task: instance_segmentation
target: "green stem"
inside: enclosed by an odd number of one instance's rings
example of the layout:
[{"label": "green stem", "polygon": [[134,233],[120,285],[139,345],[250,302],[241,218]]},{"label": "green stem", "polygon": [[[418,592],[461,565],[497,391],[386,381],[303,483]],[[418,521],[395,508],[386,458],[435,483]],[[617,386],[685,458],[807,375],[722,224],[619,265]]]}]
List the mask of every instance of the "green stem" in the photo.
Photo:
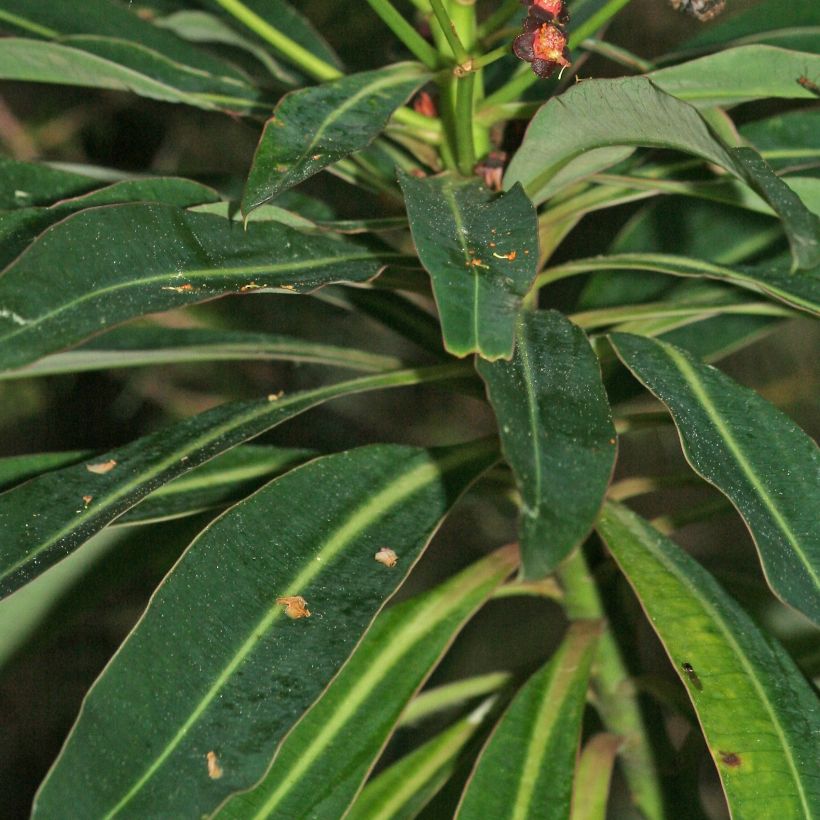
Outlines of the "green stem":
[{"label": "green stem", "polygon": [[366,0],[373,10],[417,59],[430,69],[436,69],[440,63],[439,54],[413,27],[395,8],[389,0]]},{"label": "green stem", "polygon": [[342,72],[334,66],[321,59],[282,33],[246,6],[239,0],[215,0],[221,7],[252,31],[272,46],[295,65],[317,80],[324,81],[336,79],[342,76]]},{"label": "green stem", "polygon": [[455,128],[458,168],[463,177],[472,175],[476,159],[473,126],[473,115],[474,91],[476,75],[472,72],[465,76],[458,78],[456,86],[456,101]]},{"label": "green stem", "polygon": [[[636,804],[646,818],[659,818],[663,816],[663,802],[654,761],[639,705],[629,691],[629,675],[611,630],[607,629],[600,639],[596,662],[592,677],[597,709],[607,729],[621,736],[625,740],[620,753],[625,775]],[[559,571],[559,578],[565,592],[565,611],[572,620],[605,618],[605,613],[597,587],[589,571],[581,549],[563,563]]]},{"label": "green stem", "polygon": [[463,64],[468,62],[470,58],[468,53],[461,41],[454,24],[445,10],[441,0],[430,0],[433,12],[444,36],[458,64]]}]

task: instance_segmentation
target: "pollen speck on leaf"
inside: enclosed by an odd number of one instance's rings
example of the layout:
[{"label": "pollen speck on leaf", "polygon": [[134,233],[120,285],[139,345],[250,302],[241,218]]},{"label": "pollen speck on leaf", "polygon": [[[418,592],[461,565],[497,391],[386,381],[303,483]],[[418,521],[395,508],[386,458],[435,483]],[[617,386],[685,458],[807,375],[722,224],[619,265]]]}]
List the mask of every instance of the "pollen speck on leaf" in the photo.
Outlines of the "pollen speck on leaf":
[{"label": "pollen speck on leaf", "polygon": [[116,460],[110,458],[110,460],[100,463],[86,465],[86,469],[93,474],[105,474],[111,471],[117,464]]},{"label": "pollen speck on leaf", "polygon": [[223,775],[223,769],[219,763],[217,755],[214,751],[209,751],[206,756],[208,777],[214,780],[221,778]]},{"label": "pollen speck on leaf", "polygon": [[292,619],[299,619],[311,616],[311,614],[307,607],[307,603],[303,597],[299,596],[285,596],[276,598],[276,604],[285,606],[285,615]]},{"label": "pollen speck on leaf", "polygon": [[268,394],[267,399],[269,402],[273,402],[277,401],[284,396],[284,390],[281,390],[276,393]]},{"label": "pollen speck on leaf", "polygon": [[378,562],[389,568],[395,567],[398,559],[397,554],[391,548],[383,547],[374,555],[374,559]]}]

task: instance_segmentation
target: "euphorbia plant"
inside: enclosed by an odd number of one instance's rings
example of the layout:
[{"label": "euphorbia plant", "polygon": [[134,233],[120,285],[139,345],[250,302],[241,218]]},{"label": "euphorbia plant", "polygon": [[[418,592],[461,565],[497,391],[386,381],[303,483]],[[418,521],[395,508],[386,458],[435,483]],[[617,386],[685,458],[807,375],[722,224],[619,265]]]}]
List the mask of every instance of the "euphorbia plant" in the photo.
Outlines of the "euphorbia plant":
[{"label": "euphorbia plant", "polygon": [[[104,452],[35,453],[1,461],[0,617],[8,628],[49,579],[127,524],[144,552],[160,541],[164,519],[192,517],[197,531],[94,686],[34,802],[35,817],[337,817],[596,818],[634,813],[650,818],[699,815],[698,759],[710,757],[735,817],[812,817],[820,813],[816,740],[820,726],[810,656],[792,657],[777,641],[806,636],[820,620],[817,447],[780,409],[710,365],[820,308],[820,118],[815,93],[820,6],[767,0],[723,19],[720,2],[672,2],[709,25],[667,57],[648,60],[600,37],[629,0],[413,1],[412,10],[381,0],[343,6],[335,18],[375,13],[406,59],[352,74],[301,13],[281,0],[143,0],[0,0],[0,77],[114,90],[240,117],[260,134],[243,186],[167,176],[127,175],[2,159],[0,362],[6,400],[45,375],[193,363],[296,361],[323,373],[305,387],[296,369],[250,368],[242,388]],[[358,427],[369,421],[379,431],[353,447],[342,416],[287,438],[292,418],[335,399],[414,387],[419,404],[382,413],[374,395],[354,404]],[[714,526],[696,561],[674,539],[687,521],[712,522],[729,511],[745,523],[754,545],[733,553],[747,584],[723,578],[744,607],[713,576],[727,536]],[[503,661],[494,669],[462,658],[458,674],[426,683],[464,628]],[[455,507],[473,510],[471,546],[451,532],[443,571],[424,551]],[[340,176],[357,198],[356,218],[340,214],[320,171]],[[679,438],[684,459],[659,465],[651,443]],[[649,625],[669,658],[641,656]],[[527,631],[499,627],[503,607],[513,607]],[[341,343],[330,327],[341,312],[356,342]],[[597,54],[610,80],[585,69],[588,56]],[[760,100],[786,100],[773,116]],[[675,16],[658,0],[650,14]],[[289,322],[288,335],[264,316]]]}]

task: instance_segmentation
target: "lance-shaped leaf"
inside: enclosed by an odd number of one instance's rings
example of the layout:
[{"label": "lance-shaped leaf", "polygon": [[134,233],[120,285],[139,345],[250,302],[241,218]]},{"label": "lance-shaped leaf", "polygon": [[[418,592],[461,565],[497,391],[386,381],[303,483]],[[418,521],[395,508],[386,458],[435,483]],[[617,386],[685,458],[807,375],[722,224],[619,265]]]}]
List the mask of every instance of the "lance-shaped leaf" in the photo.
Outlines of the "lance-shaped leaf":
[{"label": "lance-shaped leaf", "polygon": [[100,186],[99,181],[84,175],[52,168],[47,165],[17,161],[5,156],[0,156],[0,177],[3,181],[0,191],[0,209],[7,210],[47,205],[65,197],[80,195]]},{"label": "lance-shaped leaf", "polygon": [[483,749],[466,787],[456,816],[461,820],[492,818],[567,818],[570,810],[574,769],[588,685],[589,673],[601,627],[600,621],[578,621],[571,626],[564,641],[548,664],[532,676],[516,696]]},{"label": "lance-shaped leaf", "polygon": [[50,452],[29,454],[0,458],[0,491],[4,490],[40,474],[72,464],[76,463],[90,454],[88,451],[64,451],[62,452]]},{"label": "lance-shaped leaf", "polygon": [[768,169],[749,159],[750,149],[728,149],[710,130],[695,108],[657,88],[645,76],[610,80],[591,80],[578,84],[559,97],[553,98],[537,112],[530,125],[523,144],[512,160],[505,176],[505,187],[521,183],[537,205],[567,186],[613,163],[605,150],[600,164],[590,163],[587,153],[617,146],[641,146],[673,149],[692,154],[725,169],[736,178],[748,185],[768,203],[781,219],[790,242],[795,267],[812,268],[820,264],[820,218],[810,213],[791,190]]},{"label": "lance-shaped leaf", "polygon": [[815,695],[785,651],[775,641],[760,632],[752,620],[703,568],[638,516],[620,505],[607,504],[599,522],[600,532],[637,595],[692,700],[724,788],[732,816],[746,818],[789,817],[810,819],[820,813],[820,783],[817,776],[817,738],[820,733],[820,716]]},{"label": "lance-shaped leaf", "polygon": [[259,142],[242,198],[242,209],[245,214],[335,162],[368,146],[384,128],[393,112],[431,76],[423,67],[414,63],[401,63],[382,69],[350,75],[334,81],[292,92],[283,98],[266,124]]},{"label": "lance-shaped leaf", "polygon": [[203,328],[169,328],[158,326],[125,326],[95,338],[76,349],[48,356],[20,369],[0,372],[0,381],[63,373],[177,363],[223,361],[280,360],[323,365],[362,371],[381,371],[400,368],[402,362],[397,358],[354,348],[324,344],[283,335]]},{"label": "lance-shaped leaf", "polygon": [[[35,801],[34,817],[58,816],[68,804],[77,817],[140,816],[197,817],[209,812],[234,791],[249,787],[262,775],[282,737],[320,693],[356,645],[383,604],[402,581],[459,495],[496,457],[494,445],[485,441],[432,451],[395,445],[376,445],[321,458],[278,478],[221,516],[194,541],[156,593],[146,613],[87,696],[77,723]],[[400,557],[392,569],[373,557],[386,544]]]},{"label": "lance-shaped leaf", "polygon": [[754,266],[730,266],[669,254],[645,253],[626,253],[573,260],[546,270],[539,282],[549,282],[570,276],[593,271],[613,270],[651,271],[675,276],[692,277],[702,277],[724,281],[734,285],[756,291],[810,313],[820,316],[820,266],[794,274],[790,273],[788,265],[778,261]]},{"label": "lance-shaped leaf", "polygon": [[11,37],[0,39],[0,79],[69,85],[130,92],[161,101],[181,103],[208,110],[244,111],[256,107],[268,107],[258,102],[259,92],[248,83],[237,80],[211,77],[187,66],[172,62],[163,56],[137,44],[112,39],[107,41],[90,38],[68,38],[65,45],[55,42]]},{"label": "lance-shaped leaf", "polygon": [[447,781],[456,769],[461,755],[484,721],[490,711],[493,701],[489,699],[471,713],[393,764],[368,783],[355,802],[346,816],[347,820],[413,820]]},{"label": "lance-shaped leaf", "polygon": [[0,215],[0,267],[5,267],[43,231],[50,226],[83,209],[105,205],[133,202],[158,202],[183,208],[205,203],[219,202],[219,197],[213,189],[187,179],[166,177],[164,178],[128,180],[117,182],[84,195],[63,200],[48,207],[30,207],[22,208]]},{"label": "lance-shaped leaf", "polygon": [[310,817],[316,820],[336,820],[344,815],[387,741],[405,705],[432,670],[438,659],[476,608],[510,574],[517,562],[517,549],[510,547],[491,555],[435,589],[392,608],[381,615],[326,692],[285,740],[265,778],[253,790],[233,797],[216,815],[221,818],[249,818]]},{"label": "lance-shaped leaf", "polygon": [[499,424],[503,453],[513,469],[522,500],[519,530],[524,578],[537,579],[551,572],[591,531],[609,482],[616,456],[616,435],[598,361],[583,331],[558,312],[524,312],[517,325],[515,354],[511,362],[477,362],[477,368],[484,381]]},{"label": "lance-shaped leaf", "polygon": [[372,277],[396,253],[376,253],[347,239],[303,234],[276,222],[255,223],[246,226],[206,214],[196,214],[159,204],[113,205],[81,212],[46,230],[0,277],[0,369],[19,367],[127,319],[199,302],[230,293],[275,290],[307,292],[330,282],[345,281],[363,282]]},{"label": "lance-shaped leaf", "polygon": [[401,174],[400,181],[405,198],[413,238],[422,263],[430,275],[441,321],[445,347],[449,352],[461,357],[476,353],[488,360],[511,357],[513,350],[517,311],[534,278],[538,257],[536,212],[520,186],[496,197],[478,180],[466,180],[447,175],[424,179]]},{"label": "lance-shaped leaf", "polygon": [[815,165],[820,162],[820,111],[816,108],[803,108],[746,123],[738,129],[742,137],[762,153],[771,166],[777,169],[799,167],[806,164]]},{"label": "lance-shaped leaf", "polygon": [[286,396],[275,393],[266,399],[225,404],[156,432],[90,460],[43,475],[0,495],[0,529],[5,533],[0,545],[0,597],[7,595],[75,549],[91,536],[154,490],[223,452],[326,400],[364,390],[419,383],[429,379],[464,376],[464,369],[443,366],[415,371],[403,371],[357,379]]},{"label": "lance-shaped leaf", "polygon": [[794,98],[811,99],[813,94],[795,81],[802,75],[812,77],[820,73],[820,55],[762,45],[747,45],[723,50],[710,55],[651,72],[647,76],[662,90],[699,108],[734,105],[765,98]]},{"label": "lance-shaped leaf", "polygon": [[136,506],[117,519],[116,524],[144,523],[189,515],[208,509],[227,506],[245,497],[275,476],[317,455],[313,450],[278,447],[267,445],[244,445],[230,450],[156,490]]},{"label": "lance-shaped leaf", "polygon": [[599,733],[590,739],[585,745],[577,763],[573,789],[571,820],[605,820],[610,783],[617,754],[624,741],[619,736],[607,733]]},{"label": "lance-shaped leaf", "polygon": [[727,496],[744,519],[754,539],[768,583],[782,600],[804,613],[816,623],[820,623],[820,531],[816,525],[820,517],[820,453],[813,441],[779,410],[751,390],[742,387],[716,369],[699,362],[686,352],[663,342],[620,333],[610,337],[620,358],[639,380],[669,408],[680,435],[685,456],[695,470]]}]

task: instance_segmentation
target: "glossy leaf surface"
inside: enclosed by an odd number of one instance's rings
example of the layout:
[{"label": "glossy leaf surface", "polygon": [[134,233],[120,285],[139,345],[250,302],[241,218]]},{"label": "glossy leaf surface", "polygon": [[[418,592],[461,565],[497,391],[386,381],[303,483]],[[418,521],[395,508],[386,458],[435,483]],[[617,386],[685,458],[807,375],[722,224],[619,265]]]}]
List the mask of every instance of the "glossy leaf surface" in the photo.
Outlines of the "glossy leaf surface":
[{"label": "glossy leaf surface", "polygon": [[483,820],[487,818],[565,818],[569,815],[575,762],[588,686],[589,673],[601,627],[599,622],[579,621],[571,626],[564,641],[548,664],[532,676],[517,695],[495,729],[482,752],[465,790],[456,816],[460,820]]},{"label": "glossy leaf surface", "polygon": [[768,582],[778,597],[820,624],[820,532],[816,526],[820,515],[820,453],[810,438],[774,406],[715,369],[702,364],[682,350],[666,343],[625,334],[613,334],[611,340],[623,363],[669,408],[680,434],[685,455],[696,471],[730,498],[747,525],[755,541]]},{"label": "glossy leaf surface", "polygon": [[811,819],[820,811],[820,789],[816,768],[816,740],[820,727],[816,697],[793,662],[778,644],[760,632],[752,620],[704,569],[642,519],[620,505],[607,504],[598,525],[600,532],[637,595],[692,700],[723,785],[732,815],[753,820],[779,816]]},{"label": "glossy leaf surface", "polygon": [[5,156],[0,156],[0,176],[4,183],[0,188],[0,209],[8,210],[48,205],[59,199],[71,196],[79,196],[99,186],[99,182],[93,178],[39,164],[17,161]]},{"label": "glossy leaf surface", "polygon": [[[421,370],[400,372],[368,377],[281,397],[274,393],[270,398],[222,405],[81,463],[43,475],[0,495],[0,528],[9,535],[0,542],[0,597],[8,594],[78,547],[91,536],[154,490],[214,457],[325,400],[362,390],[418,383],[426,378]],[[425,371],[440,377],[453,369],[445,367]]]},{"label": "glossy leaf surface", "polygon": [[[347,281],[363,282],[374,276],[392,255],[389,251],[379,255],[349,240],[306,235],[275,222],[255,223],[243,230],[242,224],[157,204],[132,204],[93,209],[73,216],[46,231],[0,277],[0,369],[22,366],[127,319],[211,299],[225,294],[269,289],[305,293],[330,282]],[[60,288],[52,285],[59,270]],[[116,235],[116,244],[107,240]]]},{"label": "glossy leaf surface", "polygon": [[590,150],[619,145],[665,148],[683,151],[720,166],[757,192],[779,215],[789,238],[796,267],[811,268],[820,264],[820,219],[805,208],[793,192],[767,168],[754,160],[750,149],[728,149],[710,130],[694,108],[657,88],[644,76],[611,80],[593,80],[578,84],[543,106],[533,118],[522,145],[510,164],[504,179],[506,188],[520,182],[537,205],[568,185],[613,163],[610,157],[594,168],[583,155]]},{"label": "glossy leaf surface", "polygon": [[615,461],[616,435],[598,361],[583,331],[557,312],[524,312],[517,325],[515,354],[511,362],[477,362],[477,368],[484,381],[498,421],[504,455],[513,470],[522,500],[519,528],[523,577],[537,580],[550,572],[590,533],[604,497]]},{"label": "glossy leaf surface", "polygon": [[[67,803],[78,816],[199,816],[210,811],[235,790],[249,787],[261,776],[283,736],[320,693],[409,570],[465,487],[497,457],[491,444],[480,442],[438,451],[381,444],[318,459],[275,480],[219,518],[196,539],[155,594],[146,613],[88,695],[75,728],[36,799],[34,817],[54,817]],[[392,570],[373,559],[375,551],[390,543],[403,560]],[[152,676],[140,674],[150,665]]]},{"label": "glossy leaf surface", "polygon": [[405,706],[469,616],[514,569],[518,559],[516,548],[506,548],[481,561],[430,591],[383,612],[328,689],[283,743],[269,772],[255,789],[232,798],[216,816],[241,820],[298,816],[334,820],[343,816],[380,753]]},{"label": "glossy leaf surface", "polygon": [[272,117],[266,124],[259,142],[242,198],[242,211],[247,213],[326,167],[351,154],[367,147],[384,128],[393,112],[407,100],[410,95],[429,79],[429,73],[416,63],[402,63],[382,69],[350,75],[334,81],[290,93],[277,106]]},{"label": "glossy leaf surface", "polygon": [[402,174],[400,180],[405,199],[414,241],[422,263],[430,275],[441,322],[445,346],[449,352],[461,357],[474,353],[491,361],[512,356],[517,311],[534,278],[537,261],[537,230],[535,210],[520,187],[496,197],[478,180],[466,181],[449,175],[420,179]]}]

